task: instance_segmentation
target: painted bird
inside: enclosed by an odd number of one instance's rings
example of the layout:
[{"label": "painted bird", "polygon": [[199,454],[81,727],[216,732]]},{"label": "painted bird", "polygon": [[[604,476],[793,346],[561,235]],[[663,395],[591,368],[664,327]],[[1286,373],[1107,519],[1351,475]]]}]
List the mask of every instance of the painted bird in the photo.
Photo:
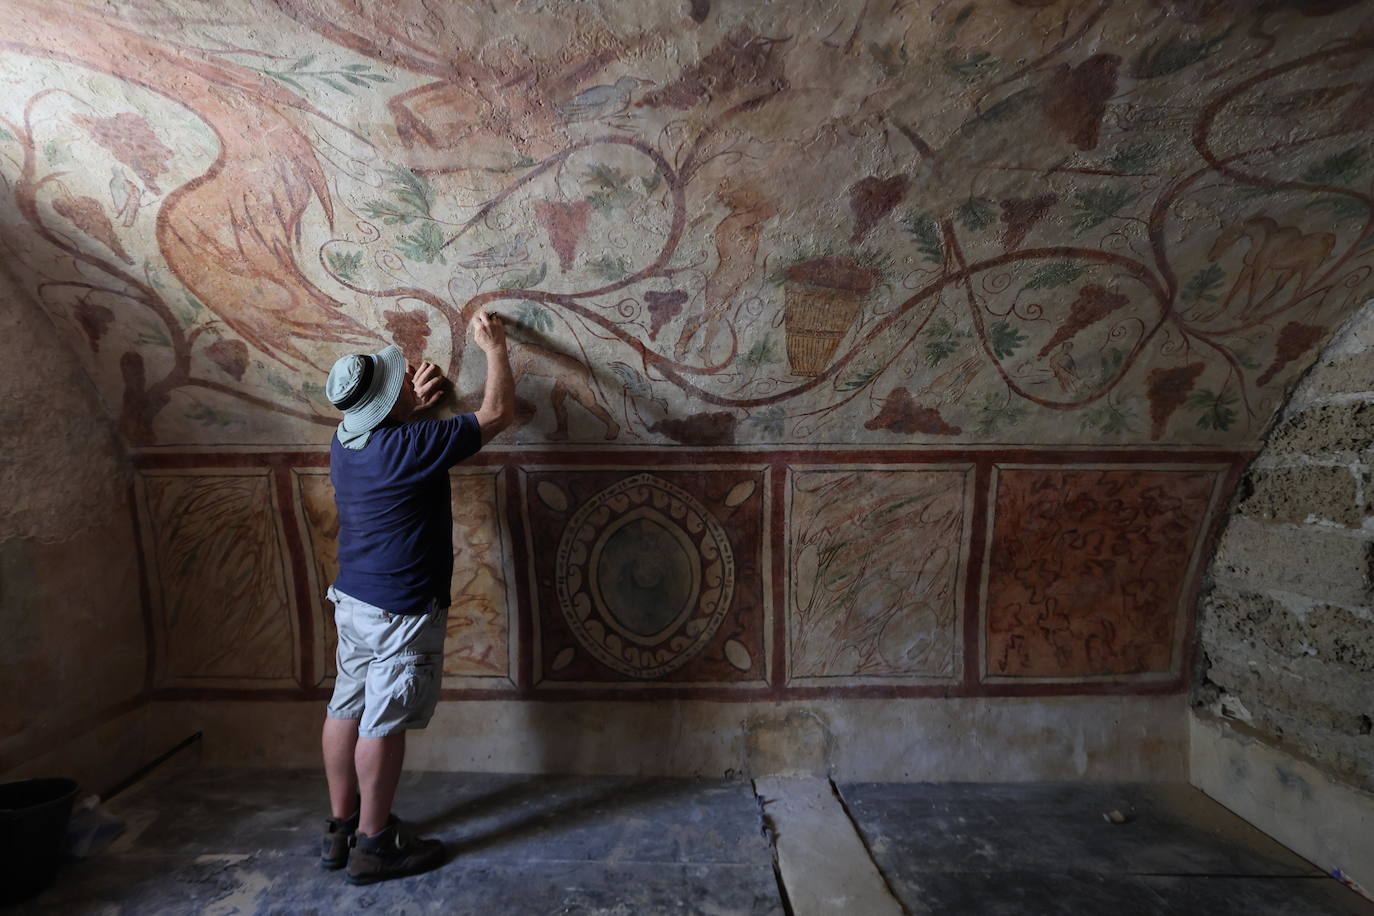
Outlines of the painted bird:
[{"label": "painted bird", "polygon": [[466,260],[459,262],[459,266],[469,269],[487,269],[508,267],[528,261],[529,257],[528,243],[531,237],[530,233],[521,232],[507,242],[492,246],[469,256]]},{"label": "painted bird", "polygon": [[121,219],[121,225],[126,228],[132,226],[136,220],[141,206],[142,189],[128,178],[116,164],[112,169],[112,176],[109,187],[117,219]]},{"label": "painted bird", "polygon": [[589,121],[613,118],[623,115],[629,107],[634,90],[642,85],[647,86],[653,84],[630,76],[620,77],[613,85],[600,85],[589,88],[567,101],[557,106],[557,110],[565,122]]}]

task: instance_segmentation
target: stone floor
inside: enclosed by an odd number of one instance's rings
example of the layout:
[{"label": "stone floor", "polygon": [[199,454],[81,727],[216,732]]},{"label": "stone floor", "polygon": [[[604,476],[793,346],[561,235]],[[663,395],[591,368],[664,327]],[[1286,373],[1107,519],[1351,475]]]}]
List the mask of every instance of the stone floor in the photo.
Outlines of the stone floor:
[{"label": "stone floor", "polygon": [[[799,820],[774,779],[763,802],[749,782],[427,773],[405,775],[397,811],[446,841],[450,863],[426,875],[356,889],[315,864],[324,788],[320,774],[300,771],[192,769],[129,791],[109,805],[129,826],[112,846],[92,859],[64,866],[54,886],[16,912],[130,914],[402,913],[650,916],[654,914],[753,914],[870,913],[887,908],[844,904],[872,892],[889,897],[892,912],[914,914],[1246,914],[1374,914],[1373,906],[1188,787],[1084,784],[840,784],[821,816],[839,819],[829,824]],[[809,872],[775,860],[774,849],[801,860],[855,834],[861,841],[848,844],[878,867],[810,870],[817,874],[868,874],[878,888],[808,888]],[[1131,817],[1124,825],[1109,824],[1101,815],[1115,808]]]}]

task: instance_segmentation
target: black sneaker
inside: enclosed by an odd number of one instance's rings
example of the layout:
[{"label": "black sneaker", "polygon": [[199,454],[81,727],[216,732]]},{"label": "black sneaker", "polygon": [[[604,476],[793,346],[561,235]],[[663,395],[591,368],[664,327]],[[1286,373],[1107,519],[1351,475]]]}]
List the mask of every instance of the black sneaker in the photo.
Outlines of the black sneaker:
[{"label": "black sneaker", "polygon": [[322,838],[320,863],[321,867],[330,870],[336,870],[342,868],[348,863],[350,847],[359,822],[360,811],[347,818],[327,818]]},{"label": "black sneaker", "polygon": [[443,845],[439,840],[419,837],[411,826],[401,821],[393,815],[385,829],[371,836],[359,832],[355,834],[353,849],[349,857],[346,878],[351,884],[362,885],[425,872],[443,863],[445,852]]}]

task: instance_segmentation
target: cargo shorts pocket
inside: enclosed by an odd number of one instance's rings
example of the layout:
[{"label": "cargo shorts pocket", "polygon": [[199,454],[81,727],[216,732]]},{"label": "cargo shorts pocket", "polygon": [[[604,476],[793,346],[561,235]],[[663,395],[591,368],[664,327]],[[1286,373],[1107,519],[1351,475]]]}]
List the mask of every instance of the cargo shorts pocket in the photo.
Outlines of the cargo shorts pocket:
[{"label": "cargo shorts pocket", "polygon": [[432,657],[418,656],[411,660],[406,660],[395,684],[395,697],[404,714],[404,723],[409,724],[428,721],[432,716],[439,694],[439,674],[438,665]]}]

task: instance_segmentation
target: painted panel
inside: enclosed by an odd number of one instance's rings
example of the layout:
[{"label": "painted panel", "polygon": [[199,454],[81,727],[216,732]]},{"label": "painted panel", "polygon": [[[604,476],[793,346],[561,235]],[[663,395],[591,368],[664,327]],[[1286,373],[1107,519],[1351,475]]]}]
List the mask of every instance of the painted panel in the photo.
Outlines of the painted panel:
[{"label": "painted panel", "polygon": [[759,468],[713,467],[665,470],[531,468],[521,471],[534,605],[536,686],[547,688],[594,685],[647,689],[657,685],[761,685],[768,677],[771,611],[763,584],[769,563],[764,534],[768,472]]},{"label": "painted panel", "polygon": [[788,684],[803,686],[837,686],[860,683],[932,683],[956,681],[960,675],[964,575],[971,508],[972,469],[880,469],[872,467],[793,468],[788,477]]},{"label": "painted panel", "polygon": [[[511,637],[510,617],[514,603],[510,587],[510,550],[503,520],[504,487],[498,471],[490,469],[468,469],[452,472],[454,568],[443,673],[445,687],[477,686],[486,688],[512,686],[514,641]],[[310,556],[310,589],[317,622],[316,669],[323,684],[336,675],[337,632],[333,620],[333,606],[323,597],[337,574],[337,513],[327,469],[295,470],[298,517],[302,523]]]},{"label": "painted panel", "polygon": [[275,489],[268,471],[142,472],[137,479],[145,548],[150,574],[156,637],[156,683],[160,686],[296,687],[299,667],[295,611]]},{"label": "painted panel", "polygon": [[984,673],[986,679],[1168,678],[1178,675],[1191,585],[1203,536],[1221,478],[1221,469],[999,467],[995,473],[992,539],[985,570]]}]

